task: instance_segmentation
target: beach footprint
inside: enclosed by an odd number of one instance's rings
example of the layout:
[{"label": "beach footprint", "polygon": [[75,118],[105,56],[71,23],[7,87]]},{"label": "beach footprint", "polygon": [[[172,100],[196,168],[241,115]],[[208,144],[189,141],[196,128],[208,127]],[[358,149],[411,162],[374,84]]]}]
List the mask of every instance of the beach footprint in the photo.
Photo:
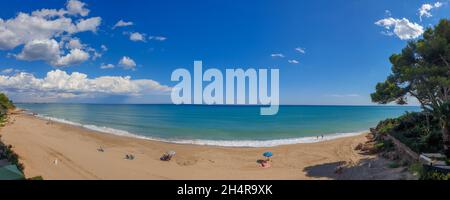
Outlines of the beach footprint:
[{"label": "beach footprint", "polygon": [[193,157],[189,158],[181,158],[176,160],[176,163],[181,166],[190,166],[194,165],[199,161],[195,158],[191,158]]}]

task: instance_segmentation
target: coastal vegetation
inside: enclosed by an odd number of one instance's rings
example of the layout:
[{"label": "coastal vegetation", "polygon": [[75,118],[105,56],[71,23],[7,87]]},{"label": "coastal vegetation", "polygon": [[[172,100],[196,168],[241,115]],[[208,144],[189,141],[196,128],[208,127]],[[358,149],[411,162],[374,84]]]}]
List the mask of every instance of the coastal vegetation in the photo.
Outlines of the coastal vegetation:
[{"label": "coastal vegetation", "polygon": [[[1,140],[1,134],[0,137],[0,161],[1,159],[5,159],[7,160],[12,164],[16,166],[18,170],[23,173],[24,168],[24,164],[20,163],[18,154],[16,154],[13,150],[11,145],[4,144]],[[13,103],[5,94],[1,93],[0,94],[0,125],[3,126],[7,121],[7,115],[9,110],[14,109],[15,109],[15,105]]]},{"label": "coastal vegetation", "polygon": [[[414,112],[410,113],[407,113],[397,118],[383,120],[373,129],[371,131],[375,140],[376,153],[380,153],[384,157],[394,161],[390,167],[395,166],[402,166],[409,165],[409,171],[413,174],[417,175],[420,179],[427,180],[450,180],[450,173],[426,169],[423,164],[416,161],[405,159],[406,155],[400,155],[395,151],[395,147],[390,139],[387,139],[387,136],[391,136],[399,141],[417,154],[433,152],[442,152],[444,148],[440,130],[439,121],[431,116],[428,115],[424,112]],[[450,159],[446,158],[447,165],[450,164]]]},{"label": "coastal vegetation", "polygon": [[383,104],[394,102],[398,104],[407,104],[407,97],[413,97],[417,99],[423,109],[424,115],[431,116],[438,121],[439,126],[443,143],[443,150],[446,155],[450,155],[450,135],[449,131],[450,111],[450,21],[446,19],[442,19],[434,28],[428,28],[425,32],[422,39],[410,41],[400,54],[394,54],[389,58],[392,65],[392,72],[385,81],[376,85],[376,92],[371,95],[372,101]]},{"label": "coastal vegetation", "polygon": [[[433,28],[428,28],[425,32],[422,39],[410,41],[400,54],[394,54],[389,58],[392,65],[392,72],[385,81],[376,85],[376,92],[371,95],[373,102],[384,104],[394,102],[401,105],[406,104],[409,98],[414,97],[420,104],[422,111],[417,113],[407,113],[395,119],[387,119],[380,122],[376,128],[372,130],[380,146],[383,146],[387,136],[391,136],[404,144],[417,154],[426,153],[443,153],[448,156],[446,159],[450,158],[450,135],[449,131],[450,119],[450,21],[447,19],[443,19]],[[421,179],[431,179],[446,180],[450,179],[450,174],[445,172],[430,171],[423,168],[425,166],[413,164],[409,167],[420,175]],[[446,161],[448,165],[449,160]]]},{"label": "coastal vegetation", "polygon": [[16,154],[12,149],[12,147],[13,146],[4,144],[1,140],[1,134],[0,137],[0,150],[2,153],[0,156],[0,158],[4,158],[8,160],[11,164],[16,165],[18,169],[19,169],[22,173],[24,169],[24,165],[21,163],[20,163],[18,154]]}]

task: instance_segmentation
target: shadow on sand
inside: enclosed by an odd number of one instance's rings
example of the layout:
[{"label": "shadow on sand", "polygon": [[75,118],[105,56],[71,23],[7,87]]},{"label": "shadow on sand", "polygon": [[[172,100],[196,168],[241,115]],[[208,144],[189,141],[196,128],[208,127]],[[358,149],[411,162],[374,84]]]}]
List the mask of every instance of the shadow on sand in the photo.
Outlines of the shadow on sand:
[{"label": "shadow on sand", "polygon": [[394,180],[413,179],[413,177],[410,177],[406,169],[401,167],[395,169],[387,167],[389,162],[382,158],[376,157],[374,158],[370,158],[364,159],[357,163],[348,163],[343,161],[328,163],[306,167],[304,170],[306,172],[306,176],[319,179],[349,180]]}]

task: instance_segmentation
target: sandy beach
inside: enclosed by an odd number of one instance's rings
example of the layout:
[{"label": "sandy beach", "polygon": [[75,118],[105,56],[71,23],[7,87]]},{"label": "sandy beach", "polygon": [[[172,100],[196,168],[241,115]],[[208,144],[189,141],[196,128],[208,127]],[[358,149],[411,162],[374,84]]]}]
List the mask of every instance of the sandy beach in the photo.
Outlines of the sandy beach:
[{"label": "sandy beach", "polygon": [[[11,114],[8,125],[0,129],[1,138],[5,143],[13,145],[14,149],[21,157],[21,161],[25,166],[25,173],[26,177],[42,176],[45,180],[62,179],[88,180],[131,179],[259,179],[400,179],[405,178],[398,169],[390,169],[386,167],[386,161],[375,156],[363,155],[353,149],[358,145],[366,141],[365,134],[316,143],[288,145],[268,148],[232,148],[205,146],[173,144],[118,136],[91,131],[83,128],[55,122],[51,122],[19,112]],[[266,151],[273,151],[272,168],[265,169],[261,168],[257,161],[263,158],[261,154]],[[169,162],[159,161],[160,156],[165,152],[170,150],[176,151],[176,156]],[[134,154],[135,160],[124,159],[126,154]],[[343,170],[339,173],[334,173],[340,165]],[[103,148],[104,152],[98,151],[99,146]]]}]

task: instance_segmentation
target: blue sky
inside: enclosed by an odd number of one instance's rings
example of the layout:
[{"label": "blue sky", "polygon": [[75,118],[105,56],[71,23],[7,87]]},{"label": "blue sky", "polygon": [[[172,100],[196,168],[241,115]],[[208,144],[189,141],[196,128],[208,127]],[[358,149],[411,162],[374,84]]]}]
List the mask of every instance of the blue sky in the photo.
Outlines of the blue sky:
[{"label": "blue sky", "polygon": [[[172,71],[181,67],[193,70],[193,60],[202,60],[205,68],[280,68],[280,100],[282,104],[351,104],[362,105],[371,104],[369,94],[374,91],[376,83],[384,80],[390,71],[389,57],[392,53],[399,52],[408,40],[420,37],[421,30],[436,24],[440,18],[449,18],[450,6],[448,1],[378,0],[344,0],[330,1],[326,0],[304,1],[295,0],[285,1],[265,0],[243,1],[233,0],[211,1],[193,1],[171,0],[159,1],[123,0],[102,1],[84,0],[80,1],[50,0],[43,1],[25,0],[0,1],[0,90],[9,94],[15,101],[42,102],[154,103],[170,103],[170,97],[166,91],[177,83],[169,81]],[[129,26],[114,27],[120,20]],[[41,9],[41,15],[31,13]],[[19,12],[26,14],[19,19]],[[304,52],[300,52],[295,48],[301,48]],[[109,66],[108,70],[100,67]],[[274,56],[281,54],[285,57]]]}]

